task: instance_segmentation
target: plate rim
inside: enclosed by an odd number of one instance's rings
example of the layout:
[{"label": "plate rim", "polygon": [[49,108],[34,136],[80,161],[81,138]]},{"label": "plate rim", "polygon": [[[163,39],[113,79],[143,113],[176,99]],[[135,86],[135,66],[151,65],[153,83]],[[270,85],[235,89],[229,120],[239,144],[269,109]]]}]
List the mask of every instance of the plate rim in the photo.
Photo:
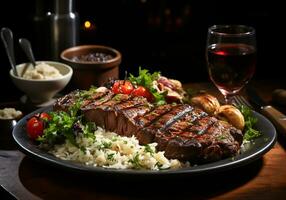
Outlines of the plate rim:
[{"label": "plate rim", "polygon": [[[265,121],[272,131],[271,137],[269,141],[260,149],[249,155],[245,157],[241,154],[236,155],[236,156],[213,162],[195,166],[182,168],[178,169],[160,170],[146,170],[124,169],[118,169],[99,167],[90,166],[79,163],[72,161],[63,160],[54,156],[43,150],[36,148],[36,144],[32,144],[32,149],[30,148],[28,143],[23,144],[19,135],[19,131],[23,133],[23,131],[19,130],[25,121],[34,114],[37,113],[51,110],[51,106],[38,109],[28,114],[18,121],[12,132],[12,136],[20,151],[32,158],[53,166],[70,170],[72,171],[88,173],[104,174],[108,174],[129,175],[154,175],[158,176],[185,174],[191,175],[204,174],[221,171],[232,169],[246,165],[258,159],[272,149],[275,144],[277,140],[277,134],[276,130],[274,126],[266,117],[259,113],[253,110],[254,115],[258,116],[259,119]],[[28,136],[24,135],[23,137],[29,140]],[[33,148],[38,149],[34,152]]]}]

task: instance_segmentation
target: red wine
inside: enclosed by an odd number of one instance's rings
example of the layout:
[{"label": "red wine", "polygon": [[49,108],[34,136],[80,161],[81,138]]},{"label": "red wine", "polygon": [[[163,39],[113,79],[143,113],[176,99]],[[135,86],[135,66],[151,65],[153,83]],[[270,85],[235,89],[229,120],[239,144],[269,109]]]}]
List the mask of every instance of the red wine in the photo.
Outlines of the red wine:
[{"label": "red wine", "polygon": [[249,45],[243,44],[216,44],[208,47],[207,55],[208,65],[209,74],[211,79],[216,85],[220,89],[222,89],[229,93],[240,90],[246,83],[250,80],[254,73],[256,64],[256,51],[254,47]]}]

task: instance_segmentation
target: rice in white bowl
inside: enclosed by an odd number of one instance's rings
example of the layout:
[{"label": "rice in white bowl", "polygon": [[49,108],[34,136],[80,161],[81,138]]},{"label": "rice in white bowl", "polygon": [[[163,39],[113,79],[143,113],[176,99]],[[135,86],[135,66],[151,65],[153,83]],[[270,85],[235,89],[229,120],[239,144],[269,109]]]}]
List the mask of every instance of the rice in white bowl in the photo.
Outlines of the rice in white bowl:
[{"label": "rice in white bowl", "polygon": [[181,162],[175,159],[168,159],[164,156],[164,152],[162,151],[157,152],[155,148],[158,143],[152,143],[145,146],[139,145],[139,141],[134,136],[130,137],[119,136],[115,133],[106,131],[102,128],[98,127],[94,134],[95,137],[90,137],[76,136],[76,142],[78,147],[72,144],[67,139],[64,144],[56,145],[54,147],[50,152],[57,157],[66,160],[74,161],[91,166],[98,166],[107,168],[124,169],[147,169],[156,170],[181,168]]}]

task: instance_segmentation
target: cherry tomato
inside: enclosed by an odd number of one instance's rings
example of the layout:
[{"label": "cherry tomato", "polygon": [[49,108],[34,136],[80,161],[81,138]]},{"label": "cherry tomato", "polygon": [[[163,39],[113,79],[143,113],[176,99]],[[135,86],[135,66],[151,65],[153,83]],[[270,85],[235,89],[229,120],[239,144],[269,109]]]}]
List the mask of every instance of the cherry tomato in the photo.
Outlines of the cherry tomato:
[{"label": "cherry tomato", "polygon": [[142,86],[138,86],[137,88],[133,90],[132,95],[137,96],[142,96],[146,98],[149,102],[153,102],[154,101],[154,97],[153,95],[149,90]]},{"label": "cherry tomato", "polygon": [[51,120],[51,116],[47,113],[43,112],[44,113],[41,113],[39,117],[42,119],[49,120]]},{"label": "cherry tomato", "polygon": [[51,116],[47,113],[40,113],[35,115],[28,120],[26,127],[27,132],[29,137],[33,140],[37,139],[39,136],[43,135],[43,133],[45,126],[45,120],[51,120]]},{"label": "cherry tomato", "polygon": [[36,139],[43,134],[44,127],[44,123],[42,119],[39,118],[34,116],[35,117],[30,118],[27,123],[27,127],[26,125],[28,136],[33,140],[35,140]]},{"label": "cherry tomato", "polygon": [[133,90],[134,88],[131,82],[126,80],[118,80],[120,81],[116,81],[113,86],[112,89],[112,91],[116,94],[130,94]]}]

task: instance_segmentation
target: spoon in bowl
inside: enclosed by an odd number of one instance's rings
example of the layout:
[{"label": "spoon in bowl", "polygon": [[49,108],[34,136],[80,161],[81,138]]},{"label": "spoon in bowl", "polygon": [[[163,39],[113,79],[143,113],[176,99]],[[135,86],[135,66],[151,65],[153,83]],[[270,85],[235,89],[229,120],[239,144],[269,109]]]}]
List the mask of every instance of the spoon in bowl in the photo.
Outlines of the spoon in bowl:
[{"label": "spoon in bowl", "polygon": [[16,68],[16,64],[14,52],[13,34],[12,32],[9,28],[3,27],[1,30],[1,38],[4,44],[5,49],[11,66],[14,74],[16,76],[18,76],[18,73]]},{"label": "spoon in bowl", "polygon": [[30,41],[24,38],[20,38],[19,41],[19,43],[26,55],[32,64],[35,69],[36,64],[32,49]]}]

